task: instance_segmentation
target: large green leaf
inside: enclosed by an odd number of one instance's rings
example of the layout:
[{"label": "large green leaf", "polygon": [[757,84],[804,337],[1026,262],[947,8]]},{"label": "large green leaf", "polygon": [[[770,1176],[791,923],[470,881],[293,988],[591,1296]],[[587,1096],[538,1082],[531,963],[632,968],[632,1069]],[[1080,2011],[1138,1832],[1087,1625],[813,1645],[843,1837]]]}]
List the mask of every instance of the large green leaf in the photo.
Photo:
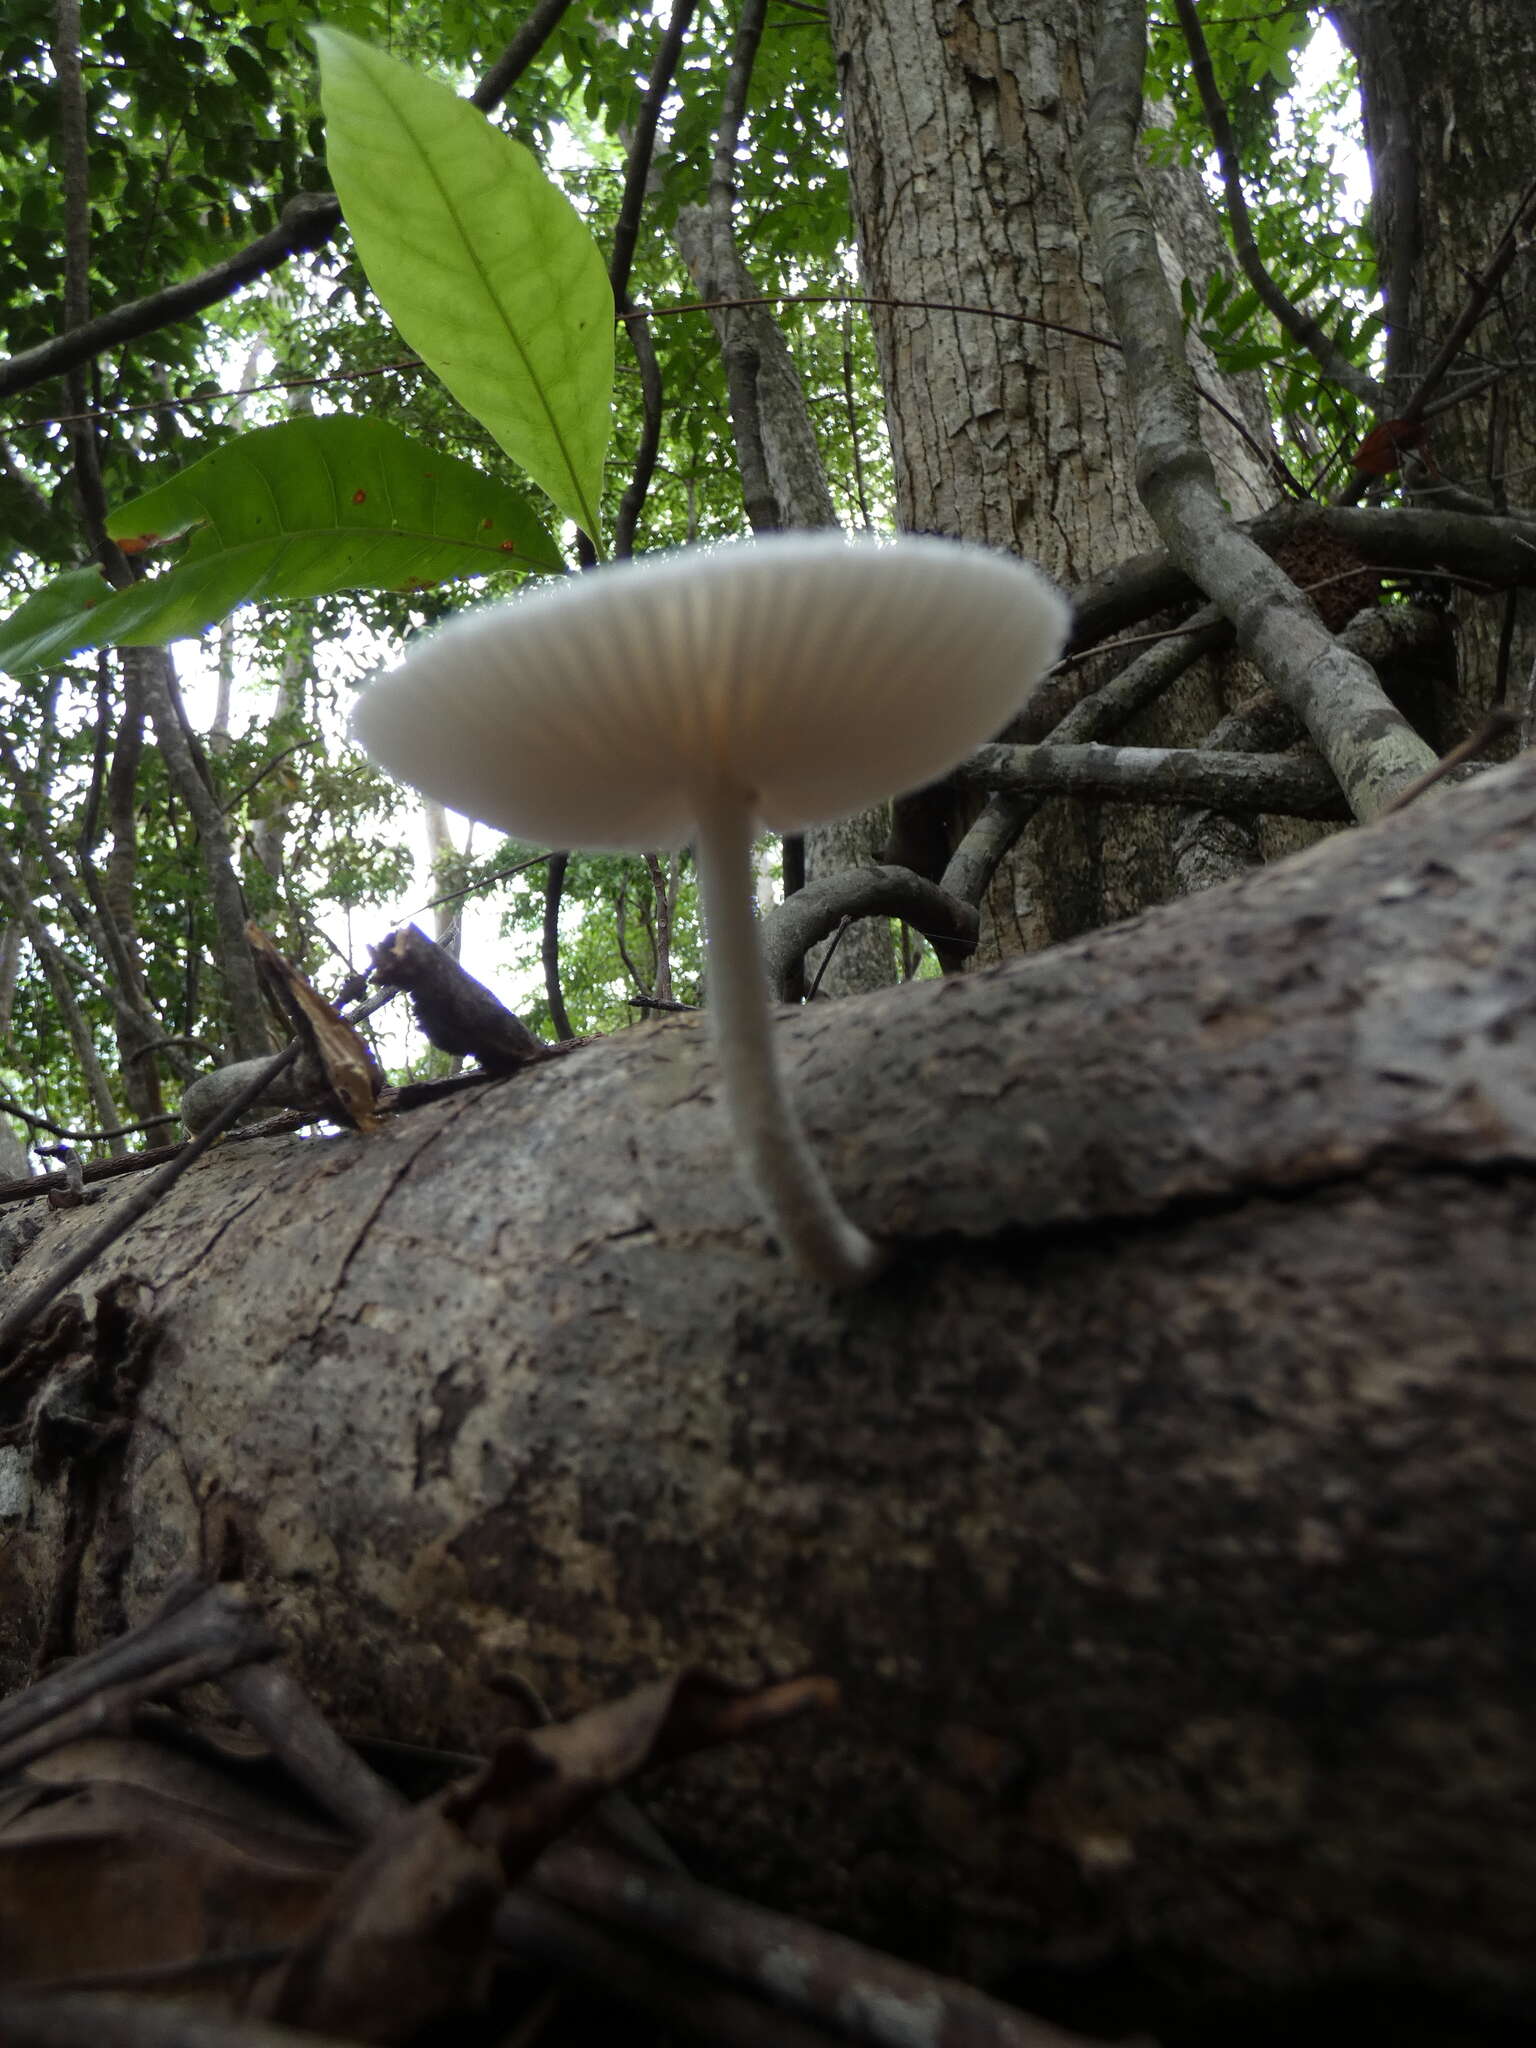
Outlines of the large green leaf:
[{"label": "large green leaf", "polygon": [[456,577],[508,570],[555,573],[563,567],[556,544],[519,494],[463,461],[434,452],[389,424],[351,417],[304,418],[254,431],[201,460],[113,514],[107,524],[115,539],[140,549],[185,533],[189,538],[175,566],[126,590],[110,594],[95,571],[72,571],[30,598],[0,626],[0,667],[15,673],[44,666],[88,646],[159,643],[197,632],[250,599],[285,601],[357,589],[413,589]]},{"label": "large green leaf", "polygon": [[0,672],[19,676],[59,658],[62,652],[93,643],[89,636],[91,614],[111,600],[111,588],[97,568],[90,567],[66,572],[32,594],[0,624]]},{"label": "large green leaf", "polygon": [[405,339],[563,511],[596,540],[603,461],[610,433],[614,313],[612,296],[599,251],[575,209],[543,175],[531,153],[446,87],[333,28],[316,28],[331,175],[368,279]]}]

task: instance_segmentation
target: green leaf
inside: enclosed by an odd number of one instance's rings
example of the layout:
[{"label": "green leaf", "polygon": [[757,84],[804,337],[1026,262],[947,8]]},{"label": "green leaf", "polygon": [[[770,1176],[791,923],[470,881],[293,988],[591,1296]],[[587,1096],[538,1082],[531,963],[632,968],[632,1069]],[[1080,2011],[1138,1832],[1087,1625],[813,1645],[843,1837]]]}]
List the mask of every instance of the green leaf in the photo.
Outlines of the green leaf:
[{"label": "green leaf", "polygon": [[30,599],[0,627],[0,663],[14,672],[47,665],[88,646],[156,644],[200,631],[246,600],[291,600],[357,589],[412,589],[450,578],[498,571],[555,572],[563,567],[557,546],[518,493],[458,459],[436,453],[389,424],[346,416],[303,418],[254,431],[200,461],[110,516],[108,531],[133,552],[185,533],[191,537],[175,566],[126,590],[107,594],[96,571],[73,571]]},{"label": "green leaf", "polygon": [[99,570],[95,566],[66,572],[30,596],[0,624],[0,672],[18,676],[59,657],[58,644],[61,634],[74,646],[89,643],[71,638],[78,631],[87,631],[91,612],[106,603],[113,593]]},{"label": "green leaf", "polygon": [[369,282],[407,342],[562,510],[596,540],[603,461],[610,433],[615,309],[602,258],[579,214],[542,173],[530,152],[446,87],[333,28],[316,28],[332,178]]},{"label": "green leaf", "polygon": [[1218,360],[1224,372],[1234,375],[1254,370],[1284,360],[1283,351],[1263,342],[1224,348],[1218,352]]}]

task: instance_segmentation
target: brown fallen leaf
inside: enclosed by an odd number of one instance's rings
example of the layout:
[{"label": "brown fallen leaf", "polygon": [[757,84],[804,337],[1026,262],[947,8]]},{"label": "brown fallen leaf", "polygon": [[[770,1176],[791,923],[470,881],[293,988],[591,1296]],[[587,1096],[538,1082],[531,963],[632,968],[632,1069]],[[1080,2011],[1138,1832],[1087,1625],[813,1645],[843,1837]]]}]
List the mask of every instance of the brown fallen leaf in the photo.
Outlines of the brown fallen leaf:
[{"label": "brown fallen leaf", "polygon": [[249,922],[245,931],[263,978],[290,1021],[297,1036],[316,1061],[348,1121],[361,1131],[372,1132],[381,1126],[373,1104],[383,1081],[369,1048],[352,1025],[345,1021],[255,922]]},{"label": "brown fallen leaf", "polygon": [[350,1847],[339,1834],[296,1816],[291,1808],[147,1735],[87,1739],[56,1751],[13,1776],[0,1794],[0,1985],[9,1988],[91,1974],[188,1968],[198,1976],[211,2006],[234,2010],[254,1971],[246,1967],[222,1983],[209,1975],[208,1957],[292,1943],[309,1924],[345,1863]]},{"label": "brown fallen leaf", "polygon": [[345,1876],[310,1938],[260,1986],[249,2009],[265,2018],[385,2044],[407,2041],[419,2027],[472,2007],[487,1985],[496,1959],[495,1919],[508,1886],[553,1838],[646,1767],[762,1731],[795,1715],[835,1705],[836,1689],[826,1680],[810,1678],[748,1692],[690,1670],[560,1723],[506,1736],[483,1769],[391,1822],[374,1837]]}]

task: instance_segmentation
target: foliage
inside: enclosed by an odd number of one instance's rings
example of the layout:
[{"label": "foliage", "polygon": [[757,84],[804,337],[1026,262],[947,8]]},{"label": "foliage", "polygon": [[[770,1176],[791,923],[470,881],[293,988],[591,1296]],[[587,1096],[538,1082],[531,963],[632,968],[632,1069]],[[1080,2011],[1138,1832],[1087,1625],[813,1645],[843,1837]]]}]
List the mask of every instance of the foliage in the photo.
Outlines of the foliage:
[{"label": "foliage", "polygon": [[[570,8],[490,121],[456,96],[498,56],[526,10],[456,1],[404,12],[374,0],[238,0],[215,11],[168,0],[85,0],[83,38],[91,238],[82,258],[93,310],[117,307],[229,257],[276,224],[294,194],[339,188],[351,229],[191,319],[160,326],[9,402],[0,447],[0,646],[16,763],[87,882],[119,891],[151,1012],[201,1060],[220,1037],[219,950],[205,855],[185,801],[99,643],[220,629],[181,665],[234,680],[229,731],[195,720],[249,908],[324,986],[415,886],[411,804],[344,741],[351,689],[408,634],[465,599],[460,580],[517,565],[559,570],[562,518],[600,538],[630,478],[642,428],[641,384],[629,332],[613,324],[607,274],[631,133],[663,23],[617,0]],[[849,526],[883,521],[893,493],[869,320],[844,300],[854,280],[832,40],[812,9],[773,8],[758,56],[737,171],[739,241],[762,291],[775,296],[808,393],[837,509]],[[700,8],[667,101],[632,272],[666,391],[660,454],[636,543],[648,549],[740,532],[743,521],[719,346],[669,237],[679,208],[704,201],[736,10]],[[1330,98],[1301,109],[1285,98],[1315,10],[1290,7],[1256,17],[1229,0],[1232,17],[1203,17],[1242,148],[1261,251],[1286,290],[1310,303],[1359,362],[1370,354],[1368,235],[1348,215],[1326,135]],[[51,6],[17,0],[0,35],[0,256],[16,286],[0,309],[0,352],[35,348],[63,329],[66,258],[62,93]],[[642,861],[576,856],[567,871],[561,959],[565,998],[578,1031],[634,1025],[625,997],[655,976],[653,878]],[[11,1017],[3,1085],[31,1108],[75,1126],[97,1121],[57,997],[31,947],[0,965],[0,1014]],[[28,846],[16,788],[0,774],[0,838],[67,962],[96,1050],[125,1114],[159,1092],[121,1066],[105,963]],[[1225,362],[1260,364],[1296,445],[1318,453],[1316,377],[1243,286],[1220,282],[1185,311]],[[493,887],[538,1028],[550,1028],[539,991],[544,871],[493,883],[521,852],[499,844],[464,875]],[[155,573],[113,595],[102,582],[78,499],[81,402],[113,532]],[[1172,107],[1168,147],[1202,158],[1208,147],[1176,41],[1160,32],[1153,63]],[[672,995],[698,999],[698,925],[687,871],[678,876]],[[1321,408],[1325,441],[1348,431],[1352,410],[1333,393]],[[325,114],[308,29],[319,11]]]},{"label": "foliage", "polygon": [[[1292,302],[1310,312],[1346,359],[1363,369],[1372,367],[1381,324],[1375,305],[1375,255],[1366,218],[1356,216],[1340,159],[1340,128],[1354,102],[1353,62],[1345,55],[1337,72],[1304,100],[1295,93],[1298,63],[1314,36],[1321,9],[1299,5],[1258,11],[1228,0],[1220,11],[1201,8],[1201,20],[1217,84],[1234,130],[1256,243],[1265,268]],[[1262,306],[1254,289],[1234,273],[1212,277],[1203,301],[1185,281],[1183,315],[1227,373],[1262,370],[1285,457],[1304,479],[1362,439],[1372,422],[1356,399],[1321,378],[1313,361]],[[1167,126],[1148,130],[1151,148],[1205,165],[1212,146],[1179,27],[1167,22],[1152,31],[1149,86],[1162,94],[1171,115]]]},{"label": "foliage", "polygon": [[556,544],[519,495],[463,462],[435,452],[382,422],[335,417],[298,419],[253,432],[203,458],[110,516],[106,531],[131,555],[184,540],[176,565],[163,574],[112,593],[95,572],[71,572],[35,594],[0,626],[0,662],[15,672],[46,666],[87,647],[157,644],[197,633],[246,602],[288,601],[353,589],[421,590],[455,576],[530,570],[553,574],[562,566]]},{"label": "foliage", "polygon": [[500,131],[451,89],[332,29],[318,29],[330,169],[353,239],[371,284],[408,343],[566,514],[596,538],[613,360],[613,298],[596,245],[567,199],[545,178],[528,149]]}]

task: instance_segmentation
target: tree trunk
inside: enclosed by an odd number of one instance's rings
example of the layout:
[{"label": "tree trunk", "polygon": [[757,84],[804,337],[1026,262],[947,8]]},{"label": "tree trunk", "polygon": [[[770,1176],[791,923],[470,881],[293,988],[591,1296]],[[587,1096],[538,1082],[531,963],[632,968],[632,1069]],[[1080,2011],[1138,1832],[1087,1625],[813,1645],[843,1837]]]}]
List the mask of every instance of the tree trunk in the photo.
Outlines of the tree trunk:
[{"label": "tree trunk", "polygon": [[[1373,185],[1373,226],[1388,308],[1388,403],[1399,413],[1435,358],[1512,221],[1536,169],[1536,125],[1530,85],[1536,73],[1536,16],[1527,0],[1350,0],[1329,10],[1357,59]],[[1463,491],[1498,509],[1536,503],[1536,377],[1530,366],[1531,307],[1536,296],[1536,241],[1528,212],[1513,263],[1438,394],[1443,396],[1497,364],[1508,371],[1492,387],[1434,420],[1432,446],[1436,475],[1415,471],[1414,497],[1430,505]],[[1460,593],[1462,723],[1470,728],[1494,702],[1515,702],[1527,687],[1536,661],[1536,592],[1526,590],[1480,598]]]},{"label": "tree trunk", "polygon": [[[349,1728],[465,1748],[484,1743],[505,1715],[494,1683],[518,1671],[561,1713],[690,1660],[742,1678],[820,1668],[845,1688],[838,1722],[679,1775],[658,1806],[686,1853],[745,1872],[761,1891],[957,1969],[1010,1979],[1024,2002],[1097,2027],[1111,1985],[1118,2022],[1173,2035],[1228,1994],[1268,2024],[1347,1984],[1393,2043],[1428,2039],[1425,2015],[1535,2011],[1536,1671],[1529,1650],[1529,1504],[1536,1495],[1536,945],[1536,759],[1239,882],[1000,973],[914,985],[785,1017],[778,1036],[814,1142],[860,1223],[897,1240],[895,1268],[866,1294],[834,1302],[776,1258],[733,1172],[706,1031],[695,1018],[623,1035],[359,1136],[227,1144],[200,1162],[82,1284],[138,1275],[161,1331],[130,1433],[109,1439],[96,1475],[33,1475],[23,1434],[1,1450],[0,1645],[9,1672],[143,1616],[179,1570],[222,1562],[266,1597],[310,1684]],[[111,1191],[51,1219],[9,1286],[28,1286],[112,1205]],[[43,1345],[0,1386],[19,1423],[47,1366]],[[73,1406],[92,1381],[68,1332]]]},{"label": "tree trunk", "polygon": [[[1078,585],[1157,540],[1137,498],[1120,360],[1110,334],[1072,164],[1084,121],[1097,5],[1071,0],[1046,10],[1023,0],[831,0],[862,264],[870,293],[904,303],[874,312],[902,527],[963,537],[1034,558],[1064,584]],[[988,891],[979,959],[996,959],[1098,926],[1175,892],[1168,821],[1126,810],[1112,817],[1093,805],[1049,805]],[[1170,169],[1149,179],[1171,270],[1201,280],[1225,255],[1192,172]],[[1218,719],[1223,703],[1205,665],[1124,736],[1129,743],[1192,744]],[[1220,417],[1210,411],[1202,424],[1233,508],[1241,517],[1264,503],[1261,465]],[[1102,662],[1084,670],[1084,688],[1110,673]],[[1236,391],[1238,410],[1251,412],[1252,392]],[[972,311],[931,310],[936,300]]]}]

